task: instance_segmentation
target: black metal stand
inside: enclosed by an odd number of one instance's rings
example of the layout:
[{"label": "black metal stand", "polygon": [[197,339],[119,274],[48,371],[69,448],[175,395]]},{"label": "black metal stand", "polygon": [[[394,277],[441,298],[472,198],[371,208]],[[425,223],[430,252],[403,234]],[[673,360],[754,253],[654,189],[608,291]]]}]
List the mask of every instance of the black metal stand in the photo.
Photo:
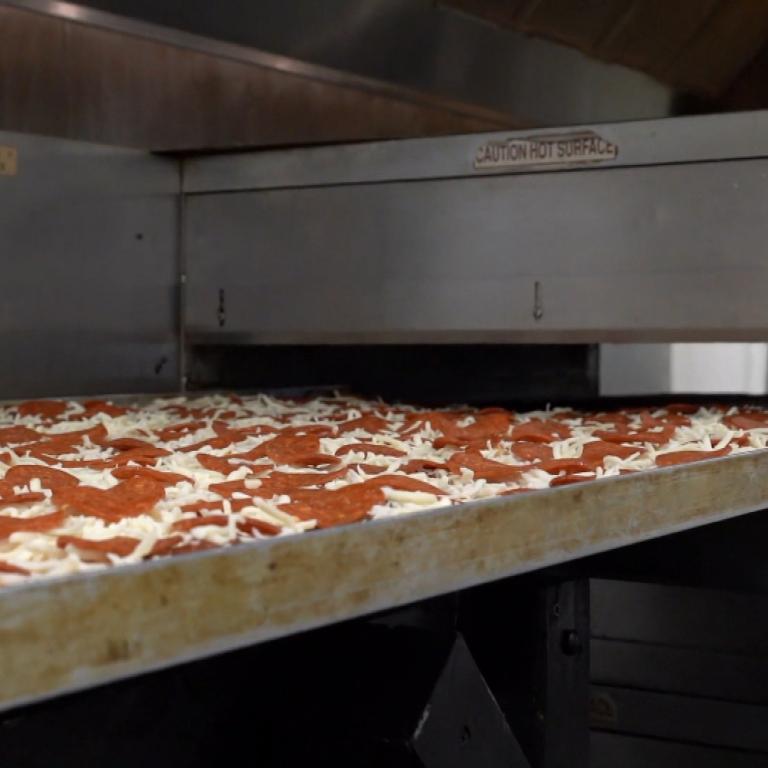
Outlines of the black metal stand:
[{"label": "black metal stand", "polygon": [[0,716],[0,765],[14,768],[158,766],[205,766],[228,763],[286,767],[312,765],[447,768],[586,768],[588,759],[588,595],[586,582],[549,583],[514,579],[366,619],[350,622],[55,700]]},{"label": "black metal stand", "polygon": [[548,574],[549,578],[540,576],[501,582],[462,594],[461,624],[473,652],[533,768],[587,768],[589,761],[589,591],[586,579],[575,581],[560,580],[557,574]]}]

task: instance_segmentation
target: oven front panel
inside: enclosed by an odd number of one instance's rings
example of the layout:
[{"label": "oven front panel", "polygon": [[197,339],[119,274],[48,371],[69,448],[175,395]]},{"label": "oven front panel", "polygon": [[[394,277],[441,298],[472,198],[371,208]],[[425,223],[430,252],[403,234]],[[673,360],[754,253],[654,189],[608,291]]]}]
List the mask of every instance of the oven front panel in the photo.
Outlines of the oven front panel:
[{"label": "oven front panel", "polygon": [[187,258],[187,321],[190,340],[217,343],[479,343],[760,340],[768,333],[768,308],[763,300],[768,277],[764,248],[768,231],[766,186],[768,159],[467,178],[327,186],[191,195],[187,200],[185,222]]},{"label": "oven front panel", "polygon": [[17,159],[15,173],[0,176],[0,398],[103,393],[169,391],[178,387],[177,248],[179,170],[176,163],[140,152],[26,135],[0,133],[0,147],[14,148]]}]

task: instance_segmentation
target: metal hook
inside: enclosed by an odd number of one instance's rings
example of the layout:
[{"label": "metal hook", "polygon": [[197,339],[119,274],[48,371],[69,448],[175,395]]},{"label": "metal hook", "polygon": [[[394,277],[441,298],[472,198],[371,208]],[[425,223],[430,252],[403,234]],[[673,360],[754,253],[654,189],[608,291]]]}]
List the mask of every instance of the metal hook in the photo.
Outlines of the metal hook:
[{"label": "metal hook", "polygon": [[539,281],[535,281],[534,286],[533,318],[538,321],[542,318],[544,313],[542,295],[541,284]]},{"label": "metal hook", "polygon": [[217,312],[218,323],[219,327],[224,327],[226,320],[225,296],[225,292],[222,287],[219,291],[219,300]]}]

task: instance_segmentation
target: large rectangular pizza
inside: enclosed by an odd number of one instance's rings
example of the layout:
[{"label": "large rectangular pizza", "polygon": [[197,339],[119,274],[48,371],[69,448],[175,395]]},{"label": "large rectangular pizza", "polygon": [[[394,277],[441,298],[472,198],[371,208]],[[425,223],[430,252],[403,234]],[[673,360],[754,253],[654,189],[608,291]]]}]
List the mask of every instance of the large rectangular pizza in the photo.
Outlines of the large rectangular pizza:
[{"label": "large rectangular pizza", "polygon": [[522,413],[496,408],[427,409],[342,396],[284,399],[267,396],[208,395],[194,398],[166,398],[140,405],[120,405],[104,401],[29,401],[0,407],[0,586],[197,551],[419,511],[469,501],[533,491],[765,448],[768,441],[768,411],[758,407],[673,405],[606,412],[577,412],[563,407]]}]

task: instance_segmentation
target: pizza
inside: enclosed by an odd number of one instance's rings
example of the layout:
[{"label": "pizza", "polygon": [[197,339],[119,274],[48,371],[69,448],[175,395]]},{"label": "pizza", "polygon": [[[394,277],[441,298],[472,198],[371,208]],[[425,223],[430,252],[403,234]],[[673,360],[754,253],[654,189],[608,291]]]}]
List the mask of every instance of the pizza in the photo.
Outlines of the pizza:
[{"label": "pizza", "polygon": [[498,408],[428,409],[338,395],[286,400],[262,394],[244,397],[217,394],[191,398],[161,398],[144,404],[122,405],[104,401],[32,400],[0,407],[0,587],[36,577],[52,577],[399,515],[465,502],[560,486],[765,448],[768,441],[768,411],[757,407],[672,405],[605,412],[579,412],[562,407],[521,413]]}]

